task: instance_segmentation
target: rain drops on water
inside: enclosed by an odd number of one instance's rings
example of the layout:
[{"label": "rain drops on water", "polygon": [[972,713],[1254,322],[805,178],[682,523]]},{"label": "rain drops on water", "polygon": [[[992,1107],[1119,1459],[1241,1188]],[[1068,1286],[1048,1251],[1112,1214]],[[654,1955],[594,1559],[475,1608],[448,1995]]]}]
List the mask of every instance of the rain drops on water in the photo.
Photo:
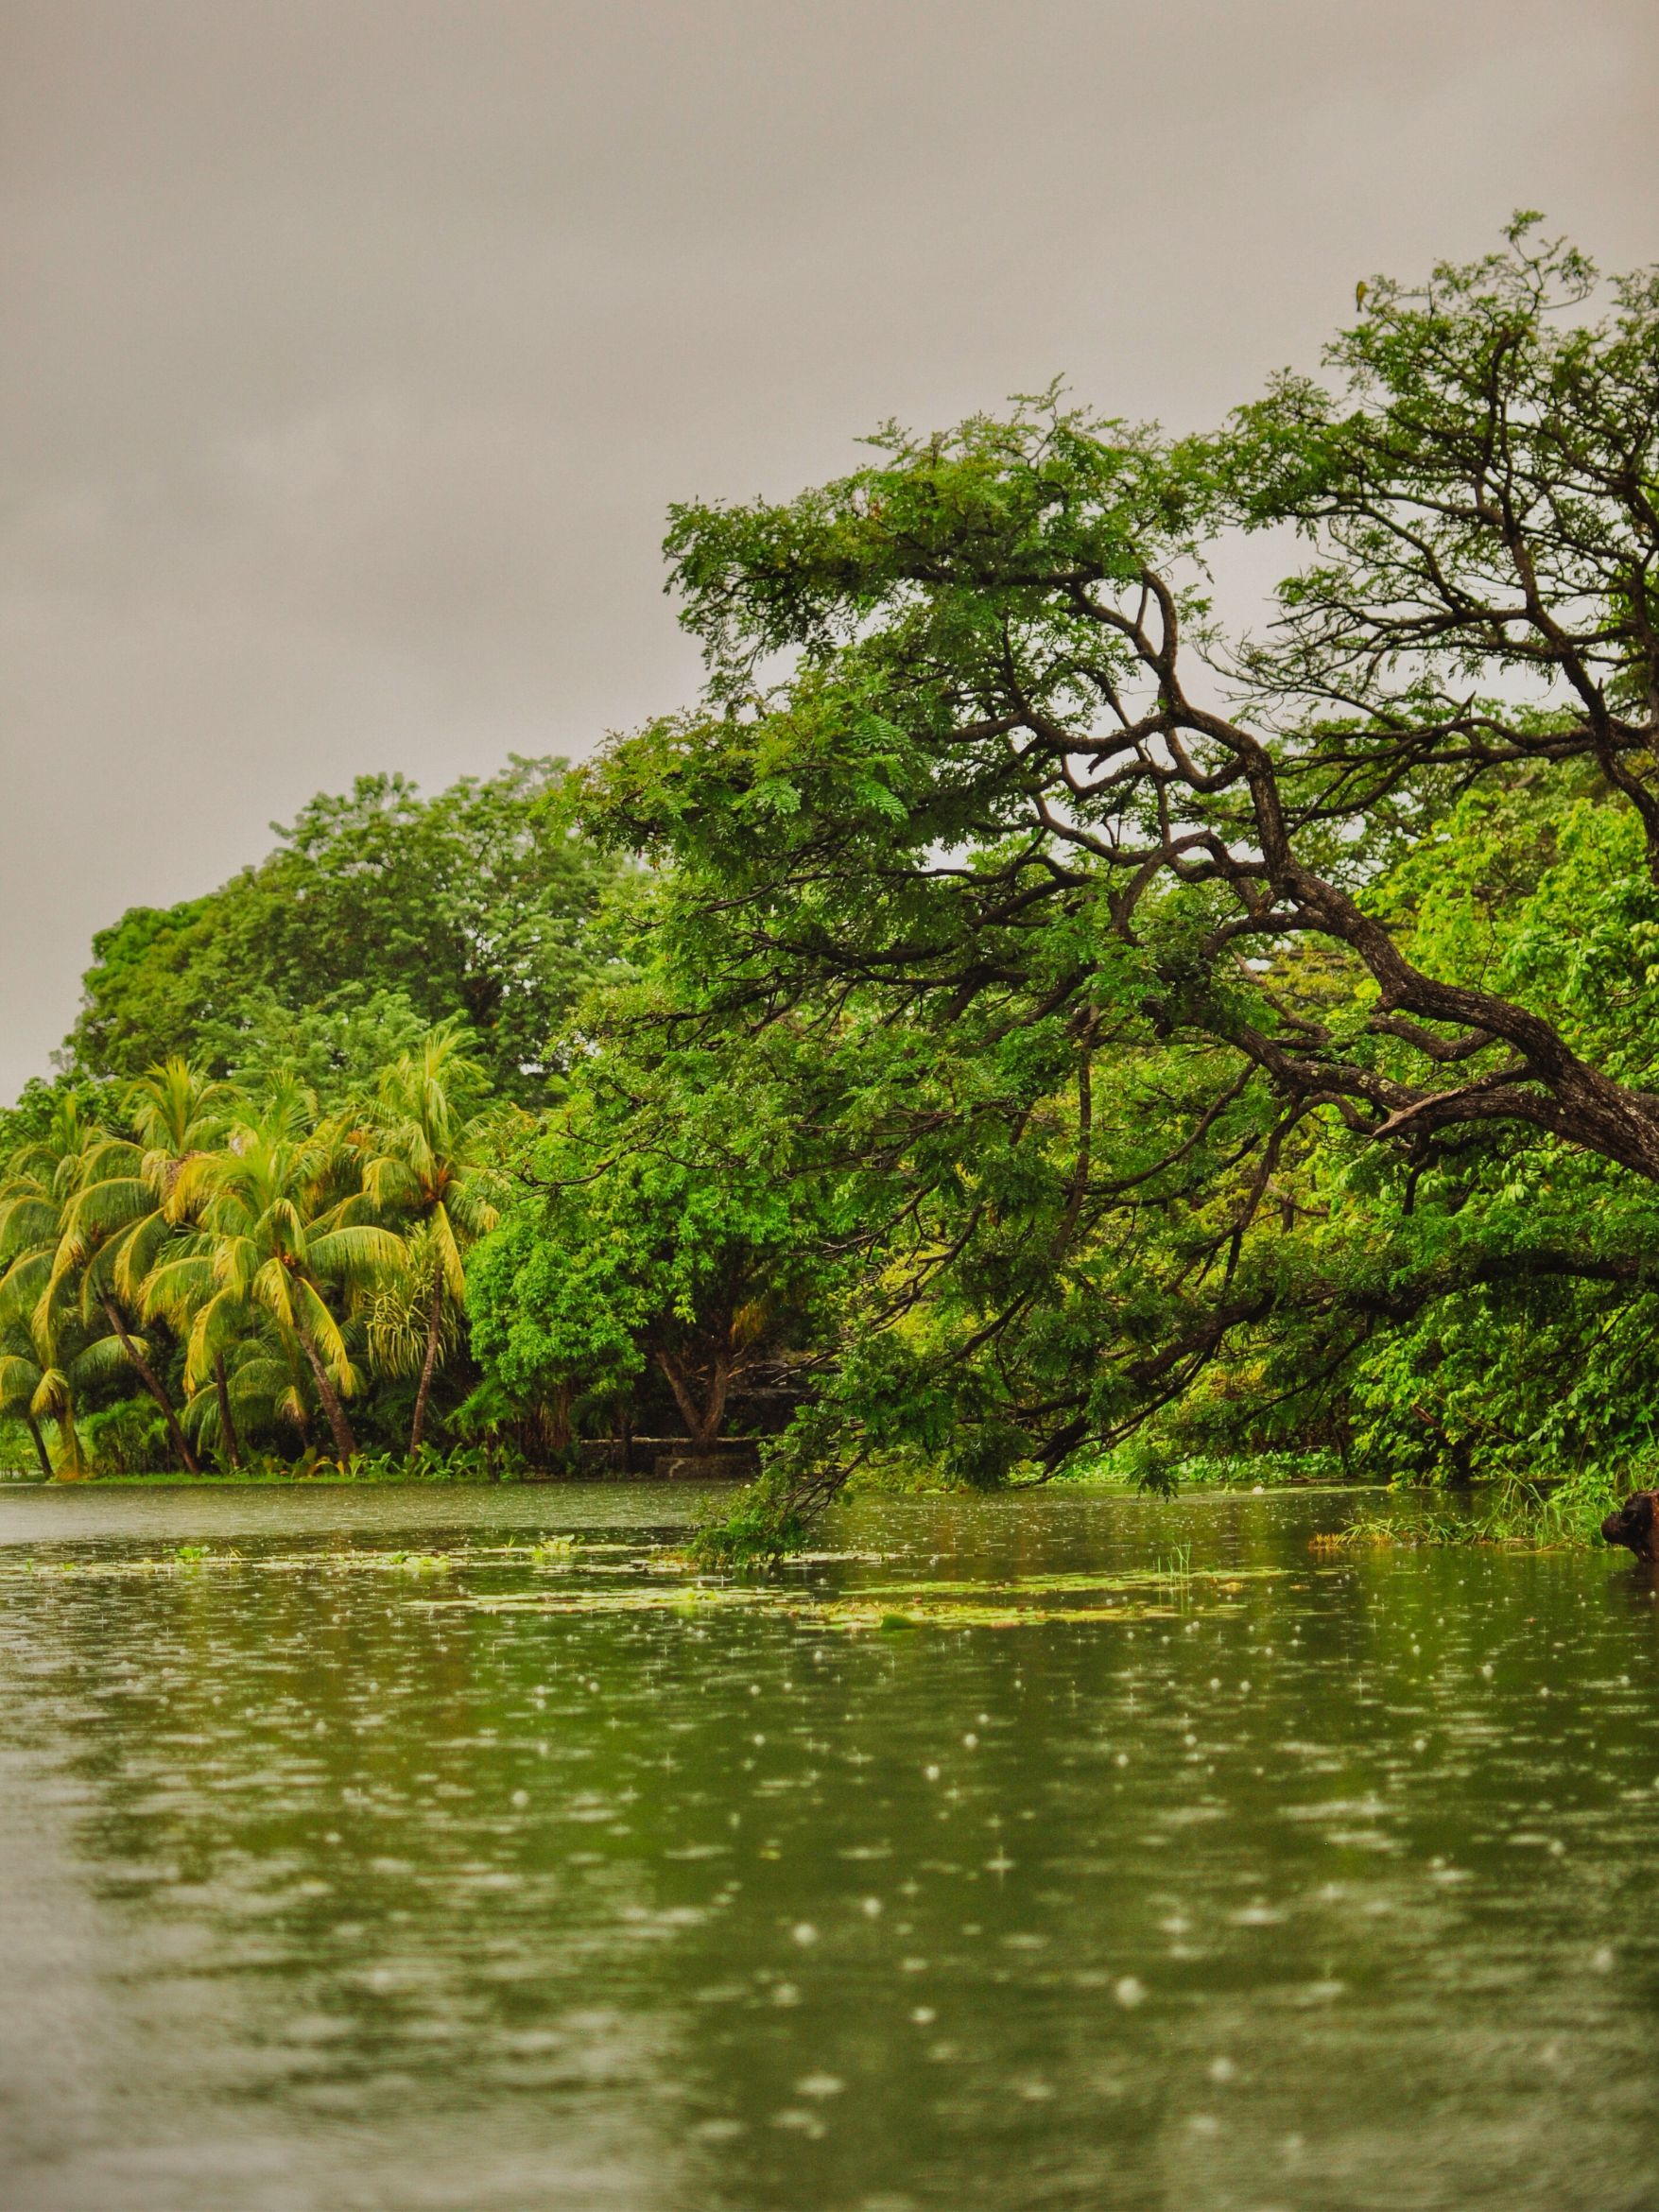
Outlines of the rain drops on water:
[{"label": "rain drops on water", "polygon": [[714,2142],[727,2141],[745,2133],[744,2123],[734,2118],[715,2117],[700,2123],[693,2132],[700,2140]]}]

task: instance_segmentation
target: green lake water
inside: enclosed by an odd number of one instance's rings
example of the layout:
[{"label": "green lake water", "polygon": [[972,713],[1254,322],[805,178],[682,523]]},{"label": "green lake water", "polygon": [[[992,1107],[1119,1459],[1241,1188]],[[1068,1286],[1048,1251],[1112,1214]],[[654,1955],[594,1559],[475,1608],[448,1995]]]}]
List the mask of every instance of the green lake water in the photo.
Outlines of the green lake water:
[{"label": "green lake water", "polygon": [[[0,1493],[0,2205],[25,2212],[1016,2212],[1040,2207],[1235,2212],[1649,2212],[1659,2203],[1659,1602],[1622,1555],[1406,1552],[1330,1556],[1309,1547],[1355,1503],[1339,1495],[1198,1496],[1170,1506],[1072,1495],[867,1503],[831,1517],[821,1558],[734,1602],[696,1599],[662,1552],[693,1501],[648,1487]],[[503,1551],[562,1529],[590,1540],[576,1553]]]}]

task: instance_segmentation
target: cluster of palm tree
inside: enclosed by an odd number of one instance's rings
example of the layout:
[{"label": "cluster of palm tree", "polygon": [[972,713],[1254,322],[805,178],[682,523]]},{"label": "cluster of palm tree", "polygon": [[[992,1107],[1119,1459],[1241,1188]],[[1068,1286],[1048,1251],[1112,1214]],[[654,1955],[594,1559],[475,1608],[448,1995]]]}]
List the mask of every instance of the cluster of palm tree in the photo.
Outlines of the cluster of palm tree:
[{"label": "cluster of palm tree", "polygon": [[249,1093],[171,1059],[128,1087],[117,1115],[96,1123],[72,1095],[60,1098],[48,1132],[0,1164],[0,1409],[26,1425],[43,1471],[71,1478],[89,1471],[78,1415],[87,1405],[139,1392],[153,1401],[180,1466],[196,1473],[207,1460],[240,1470],[252,1434],[315,1449],[319,1425],[342,1465],[358,1456],[350,1406],[376,1382],[415,1382],[407,1450],[418,1454],[431,1417],[433,1384],[464,1339],[465,1261],[507,1198],[511,1112],[480,1104],[484,1073],[446,1025],[389,1064],[367,1094],[328,1114],[300,1082],[284,1077]]}]

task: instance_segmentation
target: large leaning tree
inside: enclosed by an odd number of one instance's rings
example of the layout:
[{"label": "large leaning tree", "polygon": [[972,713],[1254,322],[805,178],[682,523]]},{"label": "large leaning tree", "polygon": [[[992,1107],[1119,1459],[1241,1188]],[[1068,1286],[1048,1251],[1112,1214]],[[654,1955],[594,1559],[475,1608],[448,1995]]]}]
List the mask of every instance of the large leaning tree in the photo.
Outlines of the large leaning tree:
[{"label": "large leaning tree", "polygon": [[[978,1422],[990,1452],[1052,1468],[1086,1443],[1123,1435],[1290,1292],[1286,1265],[1259,1258],[1259,1225],[1309,1208],[1306,1160],[1322,1130],[1419,1178],[1495,1138],[1594,1161],[1633,1186],[1659,1181],[1659,1098],[1640,1055],[1599,1049],[1565,1001],[1495,983],[1490,965],[1431,958],[1387,889],[1474,792],[1523,784],[1590,794],[1631,822],[1642,900],[1659,896],[1659,271],[1603,285],[1588,261],[1517,216],[1500,251],[1414,288],[1377,280],[1327,355],[1327,382],[1287,373],[1213,436],[1176,439],[1073,412],[1055,392],[927,439],[888,429],[870,466],[787,503],[678,509],[668,541],[673,582],[709,662],[702,706],[614,744],[588,774],[589,824],[658,866],[654,953],[678,984],[668,1031],[721,1044],[736,1082],[797,1087],[803,1170],[869,1176],[870,1269],[839,1372],[788,1469],[792,1501],[819,1499],[916,1404]],[[1265,532],[1291,567],[1268,622],[1233,633],[1216,616],[1210,562],[1232,536]],[[1322,1311],[1411,1310],[1427,1290],[1354,1261],[1314,1268]],[[1605,1274],[1642,1257],[1540,1238],[1502,1266]]]}]

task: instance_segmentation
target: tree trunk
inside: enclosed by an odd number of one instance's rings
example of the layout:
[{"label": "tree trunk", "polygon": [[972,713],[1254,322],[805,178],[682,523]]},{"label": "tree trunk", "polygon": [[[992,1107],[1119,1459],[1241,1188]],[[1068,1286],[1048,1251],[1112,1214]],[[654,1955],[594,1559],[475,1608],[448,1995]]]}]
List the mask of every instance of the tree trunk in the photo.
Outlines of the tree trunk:
[{"label": "tree trunk", "polygon": [[54,1472],[46,1446],[38,1425],[32,1413],[26,1407],[21,1414],[30,1435],[43,1473],[49,1480]]},{"label": "tree trunk", "polygon": [[67,1409],[55,1416],[59,1429],[60,1464],[57,1472],[57,1480],[71,1480],[82,1478],[86,1473],[86,1464],[72,1411]]},{"label": "tree trunk", "polygon": [[441,1274],[434,1288],[429,1313],[426,1344],[411,1425],[408,1451],[410,1460],[414,1459],[421,1446],[431,1382],[436,1367],[441,1339],[443,1285]]},{"label": "tree trunk", "polygon": [[1087,1194],[1091,1166],[1093,1114],[1091,1047],[1086,1046],[1080,1057],[1077,1080],[1078,1097],[1079,1137],[1073,1176],[1064,1212],[1050,1250],[1049,1266],[1057,1268],[1069,1251]]},{"label": "tree trunk", "polygon": [[146,1389],[164,1414],[174,1450],[190,1475],[200,1475],[199,1465],[177,1418],[166,1391],[130,1333],[113,1300],[100,1291],[99,1302],[107,1319],[117,1335],[129,1360],[138,1374]]},{"label": "tree trunk", "polygon": [[723,1422],[731,1376],[732,1361],[729,1351],[722,1349],[715,1357],[709,1390],[701,1420],[694,1435],[695,1447],[700,1451],[712,1450]]},{"label": "tree trunk", "polygon": [[549,1410],[550,1417],[547,1426],[547,1439],[550,1450],[555,1453],[564,1453],[571,1443],[571,1409],[575,1388],[569,1384],[562,1384],[555,1391]]},{"label": "tree trunk", "polygon": [[692,1391],[688,1375],[681,1363],[665,1351],[655,1356],[687,1426],[694,1452],[708,1452],[717,1439],[728,1393],[732,1365],[730,1350],[724,1348],[715,1356],[708,1396],[700,1407]]},{"label": "tree trunk", "polygon": [[227,1378],[222,1355],[216,1354],[214,1359],[214,1374],[222,1439],[232,1468],[239,1473],[243,1465],[238,1438],[232,1414]]},{"label": "tree trunk", "polygon": [[302,1339],[302,1345],[313,1372],[319,1393],[335,1444],[337,1457],[343,1471],[356,1455],[356,1446],[340,1397],[319,1355],[309,1341]]}]

